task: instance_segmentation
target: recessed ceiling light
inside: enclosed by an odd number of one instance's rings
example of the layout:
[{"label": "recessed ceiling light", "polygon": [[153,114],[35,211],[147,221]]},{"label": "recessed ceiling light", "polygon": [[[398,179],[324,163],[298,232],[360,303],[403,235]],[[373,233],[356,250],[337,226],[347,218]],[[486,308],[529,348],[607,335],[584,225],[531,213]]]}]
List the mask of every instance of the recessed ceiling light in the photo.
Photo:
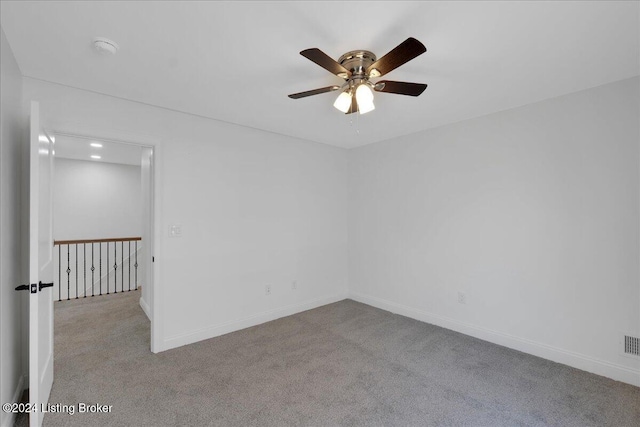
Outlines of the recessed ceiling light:
[{"label": "recessed ceiling light", "polygon": [[93,46],[96,51],[101,54],[114,54],[120,49],[117,43],[109,39],[102,37],[97,37],[93,39]]},{"label": "recessed ceiling light", "polygon": [[101,156],[97,155],[91,155],[91,158],[94,159],[101,159]]},{"label": "recessed ceiling light", "polygon": [[104,146],[101,143],[93,142],[89,145],[92,147],[98,148],[102,148]]}]

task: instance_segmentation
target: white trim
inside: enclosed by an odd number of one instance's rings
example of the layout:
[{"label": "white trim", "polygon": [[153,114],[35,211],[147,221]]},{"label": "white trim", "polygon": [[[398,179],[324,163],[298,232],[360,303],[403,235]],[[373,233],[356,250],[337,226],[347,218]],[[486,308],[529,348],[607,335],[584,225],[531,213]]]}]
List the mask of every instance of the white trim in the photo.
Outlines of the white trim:
[{"label": "white trim", "polygon": [[[25,375],[20,376],[15,392],[10,403],[20,403],[22,395],[24,391],[25,387],[24,388],[25,382]],[[3,411],[2,427],[13,427],[15,420],[17,414],[13,413],[6,413]]]},{"label": "white trim", "polygon": [[[53,366],[53,352],[50,352],[44,365],[46,367],[48,367],[49,365]],[[47,370],[45,368],[45,370],[42,374],[39,380],[40,384],[44,383],[48,374]]]},{"label": "white trim", "polygon": [[634,369],[541,343],[470,324],[410,307],[386,300],[357,293],[351,291],[348,297],[354,300],[371,306],[455,331],[493,343],[566,365],[592,373],[640,387],[640,369]]},{"label": "white trim", "polygon": [[[53,131],[53,133],[72,137],[88,139],[98,139],[106,141],[141,146],[153,149],[153,160],[151,170],[151,210],[149,219],[151,223],[151,238],[145,243],[148,250],[144,253],[149,257],[161,258],[161,230],[162,218],[161,201],[162,176],[163,172],[161,152],[162,140],[154,136],[115,131],[111,129],[96,129],[92,127],[79,134],[76,130],[60,129]],[[143,285],[150,287],[151,296],[148,302],[151,309],[150,342],[151,351],[155,353],[162,351],[161,344],[164,334],[161,303],[160,296],[162,292],[161,283],[160,266],[156,263],[151,263],[151,272],[147,271]]]},{"label": "white trim", "polygon": [[164,340],[164,346],[163,351],[204,340],[223,335],[254,326],[304,311],[312,309],[343,300],[347,298],[347,293],[343,292],[335,295],[314,300],[298,304],[291,305],[276,309],[262,312],[242,319],[226,322],[216,325],[212,325],[201,329],[197,331],[170,337]]},{"label": "white trim", "polygon": [[[151,216],[150,220],[152,223],[150,232],[151,238],[147,245],[151,249],[145,252],[147,257],[157,260],[162,260],[162,235],[163,215],[162,204],[163,172],[164,174],[162,151],[160,143],[152,145],[151,182]],[[151,266],[150,271],[145,271],[145,281],[144,285],[150,285],[150,299],[149,303],[151,308],[151,330],[150,345],[152,353],[157,353],[162,351],[164,336],[164,328],[163,309],[161,296],[163,295],[162,280],[162,263],[153,261],[147,265]]]},{"label": "white trim", "polygon": [[149,320],[151,321],[151,311],[149,305],[144,301],[143,297],[140,297],[139,302],[140,306],[146,315]]}]

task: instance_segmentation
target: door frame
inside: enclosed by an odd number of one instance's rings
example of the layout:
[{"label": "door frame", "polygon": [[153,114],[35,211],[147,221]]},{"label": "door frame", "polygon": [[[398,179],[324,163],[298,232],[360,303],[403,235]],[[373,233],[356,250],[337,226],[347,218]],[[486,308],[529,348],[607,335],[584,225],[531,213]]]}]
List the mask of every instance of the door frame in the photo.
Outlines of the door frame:
[{"label": "door frame", "polygon": [[163,335],[162,309],[160,300],[161,290],[161,279],[159,263],[151,260],[161,258],[161,252],[160,247],[161,237],[159,224],[162,224],[162,211],[160,207],[160,195],[158,190],[161,186],[162,169],[161,156],[161,141],[154,139],[142,138],[134,136],[116,137],[105,137],[100,134],[109,134],[109,132],[103,132],[77,133],[73,131],[50,129],[51,134],[89,140],[101,140],[107,142],[138,146],[142,148],[148,148],[152,150],[152,160],[149,179],[151,191],[149,195],[150,203],[149,210],[150,236],[152,241],[143,243],[148,250],[144,250],[144,256],[148,258],[143,261],[145,266],[151,266],[151,271],[145,271],[145,280],[151,281],[142,285],[150,287],[150,299],[147,303],[150,309],[150,349],[154,354],[164,350]]}]

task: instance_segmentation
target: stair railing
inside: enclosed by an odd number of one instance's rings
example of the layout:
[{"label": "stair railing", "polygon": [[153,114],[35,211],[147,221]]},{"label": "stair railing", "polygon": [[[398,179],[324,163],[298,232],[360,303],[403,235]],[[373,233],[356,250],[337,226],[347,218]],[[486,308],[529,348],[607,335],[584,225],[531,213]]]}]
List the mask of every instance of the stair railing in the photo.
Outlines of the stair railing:
[{"label": "stair railing", "polygon": [[54,245],[57,249],[57,284],[54,278],[54,300],[59,301],[97,296],[134,290],[138,290],[138,253],[141,248],[141,237],[126,237],[122,238],[91,239],[85,240],[55,240]]}]

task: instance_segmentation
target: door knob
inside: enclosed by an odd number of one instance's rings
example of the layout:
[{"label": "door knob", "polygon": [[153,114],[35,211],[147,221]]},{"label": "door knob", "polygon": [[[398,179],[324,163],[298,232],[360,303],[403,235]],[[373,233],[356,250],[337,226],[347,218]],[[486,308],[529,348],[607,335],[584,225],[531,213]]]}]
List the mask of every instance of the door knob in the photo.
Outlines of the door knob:
[{"label": "door knob", "polygon": [[44,283],[40,281],[39,284],[39,290],[42,291],[42,289],[47,287],[51,287],[55,284],[53,282],[49,283]]},{"label": "door knob", "polygon": [[34,284],[28,285],[29,284],[20,285],[15,288],[16,291],[27,290],[31,289],[31,293],[36,293],[36,285],[41,292],[43,288],[51,287],[55,284],[53,282],[51,283],[43,283],[41,280],[38,285]]}]

